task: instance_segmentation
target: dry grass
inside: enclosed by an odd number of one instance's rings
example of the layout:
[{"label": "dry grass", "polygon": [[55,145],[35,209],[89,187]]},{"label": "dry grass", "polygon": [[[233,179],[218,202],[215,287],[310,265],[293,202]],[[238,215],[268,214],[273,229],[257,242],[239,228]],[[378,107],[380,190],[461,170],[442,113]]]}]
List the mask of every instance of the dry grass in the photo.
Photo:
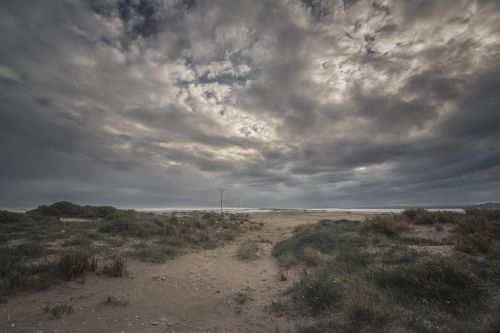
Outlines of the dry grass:
[{"label": "dry grass", "polygon": [[95,257],[87,251],[83,250],[75,250],[65,250],[61,252],[58,258],[58,267],[61,274],[69,281],[75,277],[80,276],[84,274],[89,271],[95,271],[97,267],[97,262]]},{"label": "dry grass", "polygon": [[116,257],[110,262],[105,264],[102,269],[103,273],[104,273],[109,276],[114,277],[119,277],[126,276],[128,273],[126,266],[126,262],[120,257]]},{"label": "dry grass", "polygon": [[360,234],[374,233],[378,233],[388,235],[395,235],[403,231],[408,230],[408,222],[400,215],[394,215],[378,215],[371,217],[367,218],[365,222],[361,224],[358,230]]},{"label": "dry grass", "polygon": [[257,242],[248,240],[245,240],[245,241],[241,243],[237,249],[236,253],[236,257],[242,260],[254,260],[258,258],[259,256],[260,246]]}]

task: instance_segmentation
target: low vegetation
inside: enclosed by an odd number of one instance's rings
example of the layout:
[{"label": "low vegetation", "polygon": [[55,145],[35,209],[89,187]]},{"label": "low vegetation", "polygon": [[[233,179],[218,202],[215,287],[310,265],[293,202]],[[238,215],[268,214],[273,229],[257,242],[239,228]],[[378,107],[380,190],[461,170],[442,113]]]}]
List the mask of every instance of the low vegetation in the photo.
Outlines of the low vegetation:
[{"label": "low vegetation", "polygon": [[242,242],[237,249],[236,254],[237,257],[242,260],[254,260],[258,258],[260,249],[259,243],[255,242],[257,241],[245,240],[247,241]]},{"label": "low vegetation", "polygon": [[[500,301],[500,261],[498,257],[500,211],[475,209],[461,212],[432,212],[420,210],[407,210],[400,214],[378,215],[363,222],[341,221],[321,221],[317,224],[297,227],[291,237],[276,244],[273,253],[284,271],[295,270],[302,273],[282,297],[271,302],[269,308],[277,314],[293,316],[308,316],[314,319],[311,324],[300,328],[301,332],[491,332],[499,329]],[[443,239],[425,237],[435,233],[435,225],[442,225]],[[442,248],[444,244],[454,250],[442,253],[429,250],[434,247]]]},{"label": "low vegetation", "polygon": [[41,206],[25,213],[17,213],[0,211],[0,298],[4,299],[18,290],[27,289],[36,290],[46,288],[59,281],[80,278],[83,282],[86,273],[93,272],[112,277],[120,277],[127,274],[125,257],[152,262],[163,262],[180,254],[195,250],[213,248],[233,239],[246,230],[261,226],[248,221],[248,216],[243,214],[221,214],[204,212],[157,214],[127,210],[122,210],[107,206],[82,206],[67,202],[59,202],[49,206]]},{"label": "low vegetation", "polygon": [[86,251],[80,250],[66,250],[62,251],[58,258],[58,264],[59,272],[69,281],[75,277],[80,276],[90,271],[95,271],[97,267],[97,263],[96,259],[93,255]]},{"label": "low vegetation", "polygon": [[55,318],[60,318],[62,315],[72,313],[73,311],[73,306],[69,304],[56,304],[55,306],[51,307],[48,305],[44,306],[43,311],[47,313],[49,313]]},{"label": "low vegetation", "polygon": [[126,262],[121,257],[118,257],[114,258],[103,266],[102,271],[105,274],[112,277],[119,277],[126,276],[128,273],[126,266]]},{"label": "low vegetation", "polygon": [[106,305],[117,306],[125,307],[126,306],[129,304],[128,300],[117,297],[116,296],[108,295],[102,304]]},{"label": "low vegetation", "polygon": [[408,230],[408,223],[407,219],[403,216],[399,215],[377,215],[366,219],[365,223],[361,224],[358,230],[361,234],[365,234],[370,232],[375,233],[379,233],[387,235],[395,235],[403,231]]}]

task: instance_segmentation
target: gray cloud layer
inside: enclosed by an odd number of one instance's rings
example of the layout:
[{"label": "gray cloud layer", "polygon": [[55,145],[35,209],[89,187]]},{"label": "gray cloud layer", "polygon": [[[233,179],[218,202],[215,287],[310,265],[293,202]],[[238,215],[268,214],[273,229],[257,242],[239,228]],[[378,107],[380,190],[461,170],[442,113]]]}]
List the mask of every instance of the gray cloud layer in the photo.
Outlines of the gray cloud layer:
[{"label": "gray cloud layer", "polygon": [[0,145],[2,160],[0,164],[0,206],[24,206],[64,199],[82,202],[140,206],[215,206],[218,186],[227,188],[227,205],[240,196],[248,206],[284,206],[319,207],[413,204],[448,204],[499,200],[500,189],[500,6],[498,1],[352,1],[290,0],[268,1],[186,1],[168,0],[48,1],[2,1],[0,13]]}]

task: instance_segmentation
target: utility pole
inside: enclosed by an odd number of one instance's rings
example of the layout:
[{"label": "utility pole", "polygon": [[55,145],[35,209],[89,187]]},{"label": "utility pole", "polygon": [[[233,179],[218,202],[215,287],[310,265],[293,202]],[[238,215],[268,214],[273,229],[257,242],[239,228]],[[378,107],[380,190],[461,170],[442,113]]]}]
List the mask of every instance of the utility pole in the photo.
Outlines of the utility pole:
[{"label": "utility pole", "polygon": [[224,188],[220,188],[220,214],[222,214],[222,208],[223,200],[223,196]]}]

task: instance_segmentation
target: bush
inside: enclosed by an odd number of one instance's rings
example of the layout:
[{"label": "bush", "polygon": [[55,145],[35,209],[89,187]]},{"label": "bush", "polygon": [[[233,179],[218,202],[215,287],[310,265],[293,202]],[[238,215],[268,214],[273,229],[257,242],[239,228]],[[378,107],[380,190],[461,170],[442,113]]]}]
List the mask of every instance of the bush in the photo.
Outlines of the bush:
[{"label": "bush", "polygon": [[64,250],[59,256],[58,261],[58,265],[59,271],[68,281],[77,276],[84,274],[88,271],[95,271],[97,264],[95,257],[88,252],[83,250]]},{"label": "bush", "polygon": [[402,212],[401,215],[406,218],[408,222],[413,223],[419,225],[425,224],[444,223],[456,223],[462,219],[463,215],[462,213],[447,211],[428,211],[424,209],[420,208],[418,209],[407,209]]},{"label": "bush", "polygon": [[91,218],[104,217],[111,213],[112,213],[118,210],[114,207],[108,206],[81,206],[70,202],[64,201],[60,201],[48,206],[46,205],[42,205],[35,209],[28,212],[28,214],[35,215],[39,215],[59,217]]},{"label": "bush", "polygon": [[365,234],[370,232],[375,233],[379,233],[387,235],[395,235],[399,233],[408,229],[408,225],[406,221],[399,215],[377,215],[366,219],[366,221],[359,226],[358,231],[361,234]]},{"label": "bush", "polygon": [[254,260],[258,258],[258,254],[260,249],[259,244],[253,241],[246,240],[237,248],[236,255],[239,259],[246,260]]},{"label": "bush", "polygon": [[454,238],[454,248],[459,251],[474,255],[491,253],[493,247],[491,239],[483,232],[474,232],[474,233],[462,235],[459,235]]}]

